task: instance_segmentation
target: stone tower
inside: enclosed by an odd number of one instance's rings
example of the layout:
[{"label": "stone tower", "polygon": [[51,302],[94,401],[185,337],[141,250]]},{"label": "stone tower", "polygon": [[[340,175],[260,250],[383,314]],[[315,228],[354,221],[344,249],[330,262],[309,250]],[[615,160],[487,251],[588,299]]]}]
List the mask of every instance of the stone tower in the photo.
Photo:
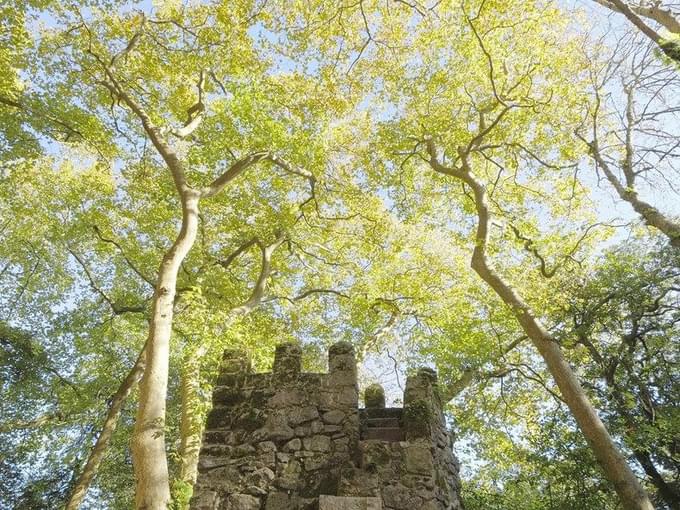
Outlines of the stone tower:
[{"label": "stone tower", "polygon": [[246,355],[238,351],[226,351],[213,396],[213,408],[208,416],[199,463],[199,473],[191,505],[192,510],[457,510],[463,509],[459,496],[458,464],[452,452],[452,439],[445,426],[435,372],[425,368],[407,379],[402,408],[385,408],[384,391],[377,384],[366,389],[366,408],[359,409],[355,356],[351,344],[337,343],[329,349],[329,370],[327,374],[301,373],[301,349],[296,343],[277,346],[272,373],[252,373]]}]

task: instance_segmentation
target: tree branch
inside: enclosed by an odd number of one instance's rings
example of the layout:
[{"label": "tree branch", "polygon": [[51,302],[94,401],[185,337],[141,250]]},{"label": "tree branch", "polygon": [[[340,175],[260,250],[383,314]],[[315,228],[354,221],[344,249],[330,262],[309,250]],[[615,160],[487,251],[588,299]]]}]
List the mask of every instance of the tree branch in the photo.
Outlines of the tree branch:
[{"label": "tree branch", "polygon": [[121,315],[125,313],[144,313],[146,310],[146,306],[142,305],[130,306],[123,306],[119,305],[115,302],[97,285],[91,272],[87,265],[81,256],[75,251],[71,247],[67,247],[67,250],[74,258],[82,268],[89,282],[91,288],[107,302],[115,315]]},{"label": "tree branch", "polygon": [[224,172],[209,185],[199,190],[201,198],[214,196],[223,190],[226,185],[247,169],[258,162],[269,157],[269,153],[265,151],[260,151],[248,155],[236,161]]},{"label": "tree branch", "polygon": [[622,0],[594,0],[595,2],[608,8],[614,12],[623,14],[635,27],[658,46],[668,58],[669,58],[680,64],[680,48],[676,40],[666,40],[651,27],[642,20],[640,16],[644,16],[661,24],[673,34],[680,34],[680,22],[673,16],[671,12],[659,9],[645,9],[641,7],[632,7]]},{"label": "tree branch", "polygon": [[201,70],[197,84],[198,94],[197,102],[187,110],[187,120],[183,127],[179,129],[170,131],[173,135],[179,138],[185,138],[191,135],[198,127],[204,118],[205,108],[203,101],[204,86],[207,73],[203,70]]},{"label": "tree branch", "polygon": [[[485,372],[478,368],[466,368],[463,372],[460,378],[445,385],[441,390],[442,402],[448,402],[452,400],[473,383],[480,379],[494,378],[501,377],[509,373],[509,370],[500,368],[489,372]],[[499,358],[503,357],[518,346],[518,345],[527,339],[528,336],[524,335],[512,341],[502,348]]]},{"label": "tree branch", "polygon": [[680,223],[672,220],[650,204],[639,198],[636,190],[623,185],[614,173],[600,151],[596,138],[589,143],[581,134],[575,133],[589,148],[589,152],[595,161],[597,165],[603,172],[608,180],[612,185],[621,199],[629,203],[648,225],[656,228],[668,237],[672,246],[676,247],[680,247]]},{"label": "tree branch", "polygon": [[104,242],[114,245],[119,251],[126,262],[129,266],[142,280],[148,284],[153,288],[155,287],[155,281],[146,275],[129,259],[121,245],[115,240],[104,237],[101,231],[97,225],[91,225],[96,234],[99,239]]},{"label": "tree branch", "polygon": [[271,261],[274,251],[286,241],[286,237],[284,233],[279,233],[274,243],[266,246],[258,240],[256,243],[261,250],[262,258],[262,263],[259,276],[249,298],[242,304],[231,310],[231,314],[236,315],[245,315],[249,313],[258,306],[262,301],[266,288],[267,281],[271,273]]},{"label": "tree branch", "polygon": [[122,408],[125,401],[141,378],[146,365],[146,346],[145,344],[132,368],[111,398],[101,430],[84,466],[75,483],[65,506],[65,510],[78,510],[96,474],[110,443],[112,436],[115,431]]},{"label": "tree branch", "polygon": [[[626,4],[630,11],[639,16],[649,19],[658,23],[672,33],[680,33],[680,21],[675,17],[673,12],[669,9],[664,9],[657,3],[648,6],[640,4],[638,5],[630,5]],[[625,12],[618,7],[616,2],[609,0],[593,0],[597,3],[616,13],[625,14]]]}]

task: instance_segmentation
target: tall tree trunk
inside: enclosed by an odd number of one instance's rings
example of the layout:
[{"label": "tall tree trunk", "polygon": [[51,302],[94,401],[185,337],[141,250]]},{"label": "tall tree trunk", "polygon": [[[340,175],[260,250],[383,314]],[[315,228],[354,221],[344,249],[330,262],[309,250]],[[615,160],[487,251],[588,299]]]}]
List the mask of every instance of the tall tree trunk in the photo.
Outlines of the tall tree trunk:
[{"label": "tall tree trunk", "polygon": [[[139,119],[145,132],[170,171],[182,205],[182,226],[177,238],[162,260],[153,299],[149,334],[147,342],[147,366],[140,384],[140,396],[132,442],[132,453],[136,484],[135,490],[136,510],[166,510],[171,500],[165,442],[165,416],[171,333],[178,272],[183,261],[193,245],[197,236],[199,199],[218,195],[225,186],[251,166],[262,160],[267,160],[288,172],[308,179],[313,194],[315,182],[314,176],[307,171],[296,168],[267,151],[252,153],[236,161],[206,187],[196,190],[188,184],[182,163],[177,153],[164,137],[161,129],[153,123],[152,119],[139,102],[125,90],[114,74],[113,62],[109,65],[90,49],[89,53],[101,64],[107,80],[100,82],[116,97],[126,104]],[[181,138],[187,136],[200,125],[201,114],[173,134]],[[129,43],[124,52],[129,52],[140,39],[140,30]],[[200,95],[197,105],[202,105]]]},{"label": "tall tree trunk", "polygon": [[91,451],[84,467],[76,481],[65,506],[65,510],[78,510],[96,474],[106,452],[116,428],[123,404],[143,374],[145,365],[146,345],[140,353],[134,365],[113,396],[100,433]]},{"label": "tall tree trunk", "polygon": [[207,350],[207,346],[203,345],[191,351],[184,360],[180,386],[181,408],[180,434],[181,440],[179,451],[180,462],[178,478],[173,484],[178,489],[174,495],[175,501],[181,510],[188,508],[189,500],[197,477],[199,454],[202,441],[205,413],[202,409],[204,404],[200,394],[201,378],[200,372],[203,358]]},{"label": "tall tree trunk", "polygon": [[661,474],[658,471],[652,460],[651,456],[648,452],[636,449],[633,453],[650,480],[658,490],[657,494],[668,506],[672,510],[680,510],[680,495],[677,490],[672,485],[668,484]]},{"label": "tall tree trunk", "polygon": [[[649,452],[642,449],[635,442],[635,438],[632,438],[630,444],[632,450],[635,457],[647,475],[649,480],[658,490],[657,494],[668,506],[672,510],[680,510],[680,494],[676,488],[668,484],[656,467]],[[616,405],[616,409],[618,413],[624,420],[628,429],[632,432],[638,430],[638,424],[629,409],[620,387],[612,378],[615,376],[607,377],[605,373],[603,378],[610,389],[611,393]]]},{"label": "tall tree trunk", "polygon": [[180,193],[182,204],[182,224],[181,229],[174,243],[161,262],[158,280],[153,300],[147,351],[147,366],[140,384],[140,396],[132,443],[132,452],[136,483],[136,510],[166,510],[171,498],[170,494],[168,468],[165,447],[165,416],[169,359],[169,344],[172,330],[173,310],[178,272],[182,263],[195,241],[197,233],[199,192],[189,188],[183,188]]},{"label": "tall tree trunk", "polygon": [[524,331],[542,356],[563,397],[606,476],[612,483],[625,509],[630,510],[654,510],[650,499],[609,434],[588,398],[563,354],[559,345],[516,291],[497,273],[490,267],[486,252],[488,243],[488,229],[490,222],[490,213],[487,202],[485,187],[472,172],[469,162],[469,151],[464,148],[458,149],[462,167],[448,168],[438,161],[434,144],[430,139],[428,145],[431,166],[435,171],[457,178],[472,188],[478,220],[476,232],[476,241],[471,262],[472,269],[490,286],[506,305],[510,307]]}]

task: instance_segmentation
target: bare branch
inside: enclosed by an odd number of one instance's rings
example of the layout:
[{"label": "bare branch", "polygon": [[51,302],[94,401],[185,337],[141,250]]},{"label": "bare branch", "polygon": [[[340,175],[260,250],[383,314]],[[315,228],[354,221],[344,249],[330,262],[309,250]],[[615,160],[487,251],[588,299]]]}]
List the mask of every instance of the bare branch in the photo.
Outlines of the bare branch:
[{"label": "bare branch", "polygon": [[[675,16],[672,10],[663,8],[657,1],[649,5],[641,4],[625,4],[631,11],[639,16],[647,18],[660,24],[670,32],[675,33],[680,33],[680,21]],[[617,13],[625,14],[625,12],[618,7],[616,2],[609,0],[593,0],[597,3]]]},{"label": "bare branch", "polygon": [[[481,379],[494,378],[501,377],[507,374],[508,370],[500,368],[489,372],[485,372],[478,368],[469,368],[464,370],[460,378],[449,383],[444,386],[441,391],[443,402],[448,402],[452,400],[473,383]],[[517,347],[521,343],[527,339],[526,334],[512,341],[502,348],[498,358],[502,358]]]},{"label": "bare branch", "polygon": [[117,248],[128,265],[141,279],[152,287],[155,287],[155,281],[151,278],[145,275],[129,258],[120,244],[115,240],[104,237],[101,231],[97,225],[93,225],[92,227],[96,234],[98,238],[102,241],[113,245]]},{"label": "bare branch", "polygon": [[243,243],[233,252],[223,259],[216,259],[215,264],[219,265],[226,269],[231,265],[236,258],[258,242],[257,238],[253,238]]},{"label": "bare branch", "polygon": [[274,251],[286,241],[286,237],[283,233],[279,233],[274,243],[266,246],[260,241],[256,242],[262,253],[262,262],[260,274],[249,298],[241,305],[231,310],[231,314],[236,315],[245,315],[249,313],[261,303],[266,289],[267,281],[271,273],[271,261]]},{"label": "bare branch", "polygon": [[66,248],[82,268],[89,282],[91,288],[107,302],[115,315],[121,315],[125,313],[143,313],[147,310],[145,305],[126,306],[119,305],[111,299],[108,295],[96,282],[90,270],[81,255],[80,255],[70,247]]},{"label": "bare branch", "polygon": [[187,110],[187,120],[182,128],[176,130],[172,130],[171,133],[178,138],[185,138],[191,135],[199,126],[204,118],[205,106],[203,102],[204,86],[207,74],[204,70],[201,70],[197,84],[198,94],[197,102]]},{"label": "bare branch", "polygon": [[661,24],[674,34],[680,34],[680,22],[673,16],[671,12],[659,9],[645,9],[632,7],[627,3],[622,0],[594,0],[595,2],[623,15],[642,33],[657,45],[667,57],[680,64],[680,48],[675,40],[666,40],[655,30],[643,21],[640,16],[644,16]]},{"label": "bare branch", "polygon": [[618,194],[620,198],[629,203],[648,225],[656,228],[668,237],[672,246],[676,247],[680,247],[680,223],[672,220],[650,204],[640,199],[635,189],[624,186],[616,176],[601,153],[596,139],[589,143],[584,137],[577,133],[576,135],[589,147],[591,155],[595,161],[599,169],[601,169]]},{"label": "bare branch", "polygon": [[283,300],[287,301],[293,304],[298,301],[302,300],[308,297],[319,294],[330,294],[338,296],[347,299],[351,299],[351,296],[342,292],[333,289],[319,288],[313,288],[304,291],[297,295],[292,297],[282,296],[271,296],[265,301]]}]

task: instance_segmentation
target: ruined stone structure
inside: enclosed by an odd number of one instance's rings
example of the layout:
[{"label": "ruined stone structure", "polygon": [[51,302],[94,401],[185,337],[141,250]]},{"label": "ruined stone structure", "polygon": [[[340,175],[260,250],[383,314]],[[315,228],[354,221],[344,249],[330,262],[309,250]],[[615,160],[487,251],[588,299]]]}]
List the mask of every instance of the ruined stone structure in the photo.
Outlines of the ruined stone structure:
[{"label": "ruined stone structure", "polygon": [[385,408],[384,392],[378,384],[367,388],[365,395],[366,408],[359,410],[355,356],[351,344],[339,343],[329,349],[329,373],[301,373],[301,350],[296,344],[282,344],[277,349],[272,373],[251,373],[250,364],[243,352],[226,351],[213,396],[214,406],[207,419],[199,465],[199,473],[191,505],[192,510],[457,510],[463,508],[459,496],[458,464],[452,452],[452,439],[445,426],[435,373],[425,368],[407,379],[403,408]]}]

